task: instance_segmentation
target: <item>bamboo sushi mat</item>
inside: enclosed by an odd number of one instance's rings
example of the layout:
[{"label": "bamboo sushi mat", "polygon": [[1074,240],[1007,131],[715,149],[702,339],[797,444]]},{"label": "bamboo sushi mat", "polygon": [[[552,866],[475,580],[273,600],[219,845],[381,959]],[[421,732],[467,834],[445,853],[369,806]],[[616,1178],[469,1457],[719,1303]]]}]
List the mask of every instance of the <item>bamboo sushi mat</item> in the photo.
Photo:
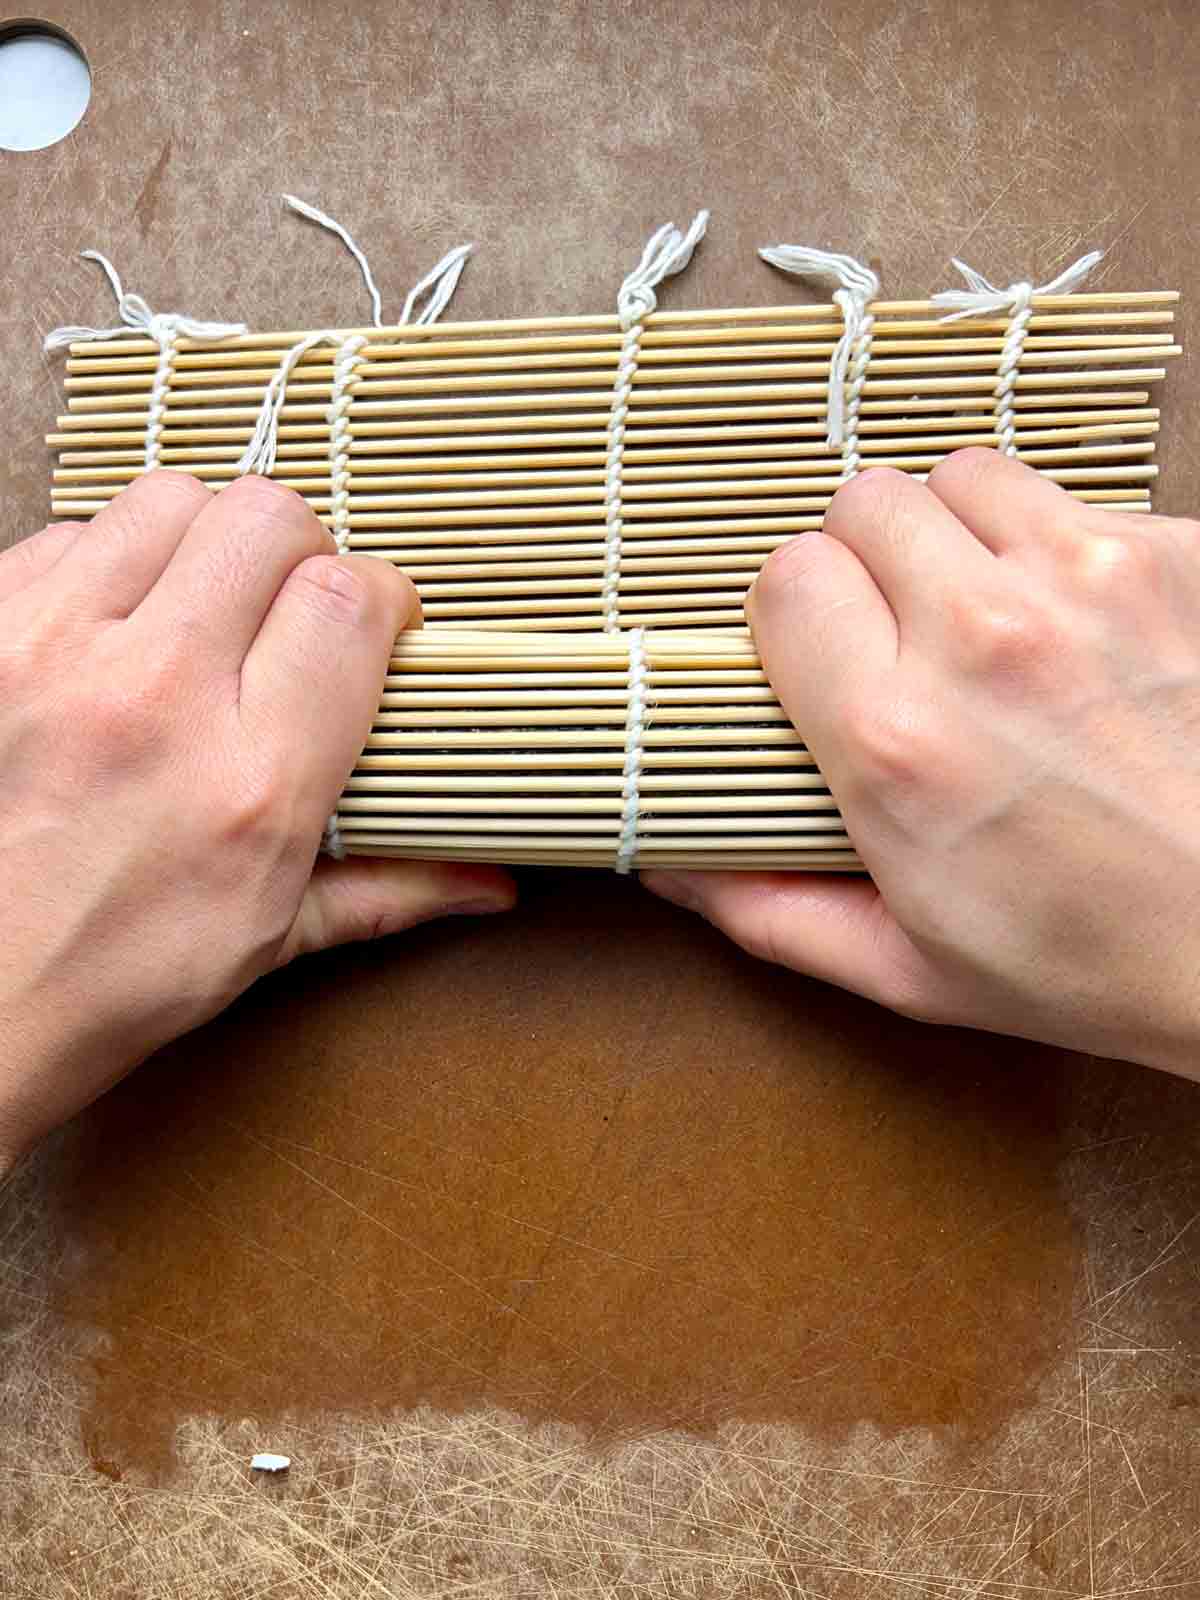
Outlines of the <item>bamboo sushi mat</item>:
[{"label": "bamboo sushi mat", "polygon": [[[616,610],[606,612],[605,578],[612,575],[612,417],[629,331],[612,315],[336,330],[302,352],[279,390],[272,475],[300,493],[346,548],[392,559],[417,581],[428,627],[398,642],[377,720],[328,830],[333,851],[522,862],[855,869],[859,863],[826,783],[774,697],[743,627],[743,595],[768,552],[800,532],[816,528],[848,469],[844,450],[828,443],[830,367],[844,324],[840,307],[827,304],[711,311],[655,311],[644,317],[623,420]],[[1035,295],[1008,395],[1012,434],[1003,442],[997,383],[1013,321],[1009,314],[947,322],[931,301],[877,302],[857,400],[855,449],[862,465],[888,465],[920,478],[961,445],[1001,445],[1081,501],[1121,511],[1149,510],[1159,413],[1153,394],[1174,354],[1172,291]],[[215,489],[234,481],[285,357],[306,335],[292,330],[205,340],[113,338],[70,346],[66,408],[54,433],[53,514],[84,518],[99,511],[150,462],[190,471]]]}]

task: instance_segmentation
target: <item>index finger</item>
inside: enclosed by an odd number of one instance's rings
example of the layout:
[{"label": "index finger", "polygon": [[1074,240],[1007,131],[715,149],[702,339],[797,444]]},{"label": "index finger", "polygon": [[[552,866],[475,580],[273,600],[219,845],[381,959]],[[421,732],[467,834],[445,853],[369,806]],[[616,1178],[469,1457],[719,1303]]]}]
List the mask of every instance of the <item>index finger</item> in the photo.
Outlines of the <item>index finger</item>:
[{"label": "index finger", "polygon": [[896,618],[874,579],[854,552],[843,543],[822,533],[804,534],[770,556],[747,598],[747,615],[769,679],[785,711],[810,748],[830,783],[835,785],[842,762],[847,714],[879,691],[881,684],[895,669],[900,646]]},{"label": "index finger", "polygon": [[208,661],[232,674],[239,668],[288,574],[307,557],[335,549],[334,540],[299,494],[274,481],[254,474],[240,478],[209,500],[196,515],[155,584],[137,610],[140,625],[166,634],[185,620],[191,637],[202,639]]},{"label": "index finger", "polygon": [[385,559],[361,555],[341,557],[320,555],[303,560],[284,581],[241,667],[239,706],[245,735],[275,769],[285,768],[300,823],[318,837],[371,730],[397,633],[422,618],[414,585]]}]

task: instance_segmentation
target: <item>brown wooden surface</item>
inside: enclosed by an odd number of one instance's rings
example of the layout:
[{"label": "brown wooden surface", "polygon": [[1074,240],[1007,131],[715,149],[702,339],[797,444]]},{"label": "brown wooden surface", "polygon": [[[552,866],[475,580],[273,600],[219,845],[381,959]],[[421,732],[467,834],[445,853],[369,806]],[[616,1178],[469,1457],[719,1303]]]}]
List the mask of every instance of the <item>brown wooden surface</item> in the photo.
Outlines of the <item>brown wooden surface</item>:
[{"label": "brown wooden surface", "polygon": [[[752,961],[630,884],[597,875],[528,876],[523,908],[504,921],[454,924],[299,965],[151,1065],[51,1144],[0,1198],[0,1591],[7,1595],[377,1594],[1200,1595],[1200,1090],[1129,1068],[910,1024]],[[948,4],[442,4],[70,0],[51,11],[86,46],[96,78],[92,109],[68,143],[38,155],[0,155],[7,458],[0,465],[0,544],[44,521],[49,460],[39,439],[59,405],[59,377],[37,342],[58,321],[111,321],[106,285],[74,252],[101,247],[154,306],[278,327],[361,321],[361,285],[331,240],[282,212],[282,188],[313,199],[347,222],[370,255],[390,307],[451,243],[479,241],[454,309],[463,318],[605,308],[652,226],[712,206],[711,235],[664,304],[784,302],[796,289],[754,259],[757,244],[782,239],[848,249],[877,263],[889,296],[946,286],[953,252],[999,280],[1048,276],[1092,244],[1112,246],[1098,285],[1182,288],[1181,337],[1194,346],[1197,9],[1187,1]],[[1164,386],[1161,510],[1200,504],[1194,361],[1185,355]],[[287,1484],[252,1483],[244,1467],[256,1447],[297,1458]]]}]

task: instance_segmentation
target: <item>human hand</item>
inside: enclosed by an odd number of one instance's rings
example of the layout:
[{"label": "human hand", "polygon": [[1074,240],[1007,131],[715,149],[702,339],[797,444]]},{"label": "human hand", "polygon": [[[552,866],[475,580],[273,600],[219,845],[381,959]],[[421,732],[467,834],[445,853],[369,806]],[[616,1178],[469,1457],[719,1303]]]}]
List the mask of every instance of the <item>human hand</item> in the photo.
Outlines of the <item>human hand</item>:
[{"label": "human hand", "polygon": [[364,557],[337,558],[333,540],[296,494],[260,478],[244,478],[215,497],[194,478],[158,471],[139,480],[87,525],[57,524],[0,555],[0,904],[4,909],[0,988],[0,1175],[46,1131],[92,1099],[155,1048],[215,1014],[259,975],[303,952],[398,930],[440,914],[504,909],[514,898],[511,880],[494,868],[354,859],[314,863],[326,820],[372,725],[395,634],[421,617],[413,586],[386,562]]},{"label": "human hand", "polygon": [[924,488],[897,471],[871,470],[838,490],[820,534],[804,535],[770,557],[746,608],[770,681],[825,774],[872,881],[778,873],[644,873],[649,888],[702,914],[753,953],[851,989],[915,1018],[1005,1032],[1200,1076],[1200,523],[1089,508],[1022,465],[985,450],[962,450],[937,467]]}]

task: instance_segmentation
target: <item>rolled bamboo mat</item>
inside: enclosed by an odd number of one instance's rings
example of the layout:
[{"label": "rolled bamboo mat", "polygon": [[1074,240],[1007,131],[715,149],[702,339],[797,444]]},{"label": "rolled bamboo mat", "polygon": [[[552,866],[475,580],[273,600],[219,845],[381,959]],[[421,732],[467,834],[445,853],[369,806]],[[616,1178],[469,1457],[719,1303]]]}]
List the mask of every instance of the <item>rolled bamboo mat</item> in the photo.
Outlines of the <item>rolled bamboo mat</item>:
[{"label": "rolled bamboo mat", "polygon": [[[337,448],[346,448],[348,548],[391,558],[415,577],[430,625],[509,630],[595,630],[605,623],[606,472],[622,331],[614,315],[340,330],[329,339],[361,336],[337,445],[331,434],[337,348],[330,342],[304,353],[285,387],[273,476],[297,489],[331,527]],[[617,622],[623,628],[720,628],[741,624],[743,595],[766,554],[798,532],[817,527],[846,470],[826,438],[830,357],[844,327],[840,310],[830,304],[713,311],[657,311],[645,317],[624,431]],[[1017,455],[1082,501],[1122,509],[1149,508],[1159,414],[1150,397],[1173,355],[1174,292],[1036,295],[1013,389]],[[68,407],[48,441],[58,451],[51,506],[59,518],[93,515],[146,467],[151,389],[163,361],[168,381],[157,458],[219,487],[232,481],[281,358],[303,333],[246,334],[210,344],[179,337],[165,354],[154,341],[125,338],[72,345],[67,376]],[[861,463],[893,466],[922,478],[955,447],[998,443],[996,385],[1009,318],[946,322],[930,301],[879,302],[870,308],[875,321],[857,425]]]},{"label": "rolled bamboo mat", "polygon": [[[333,828],[336,845],[343,853],[588,866],[675,866],[853,871],[862,869],[827,785],[768,684],[747,631],[544,634],[442,628],[404,634],[398,639],[374,727],[339,803]],[[631,651],[641,651],[640,716],[631,719]]]}]

